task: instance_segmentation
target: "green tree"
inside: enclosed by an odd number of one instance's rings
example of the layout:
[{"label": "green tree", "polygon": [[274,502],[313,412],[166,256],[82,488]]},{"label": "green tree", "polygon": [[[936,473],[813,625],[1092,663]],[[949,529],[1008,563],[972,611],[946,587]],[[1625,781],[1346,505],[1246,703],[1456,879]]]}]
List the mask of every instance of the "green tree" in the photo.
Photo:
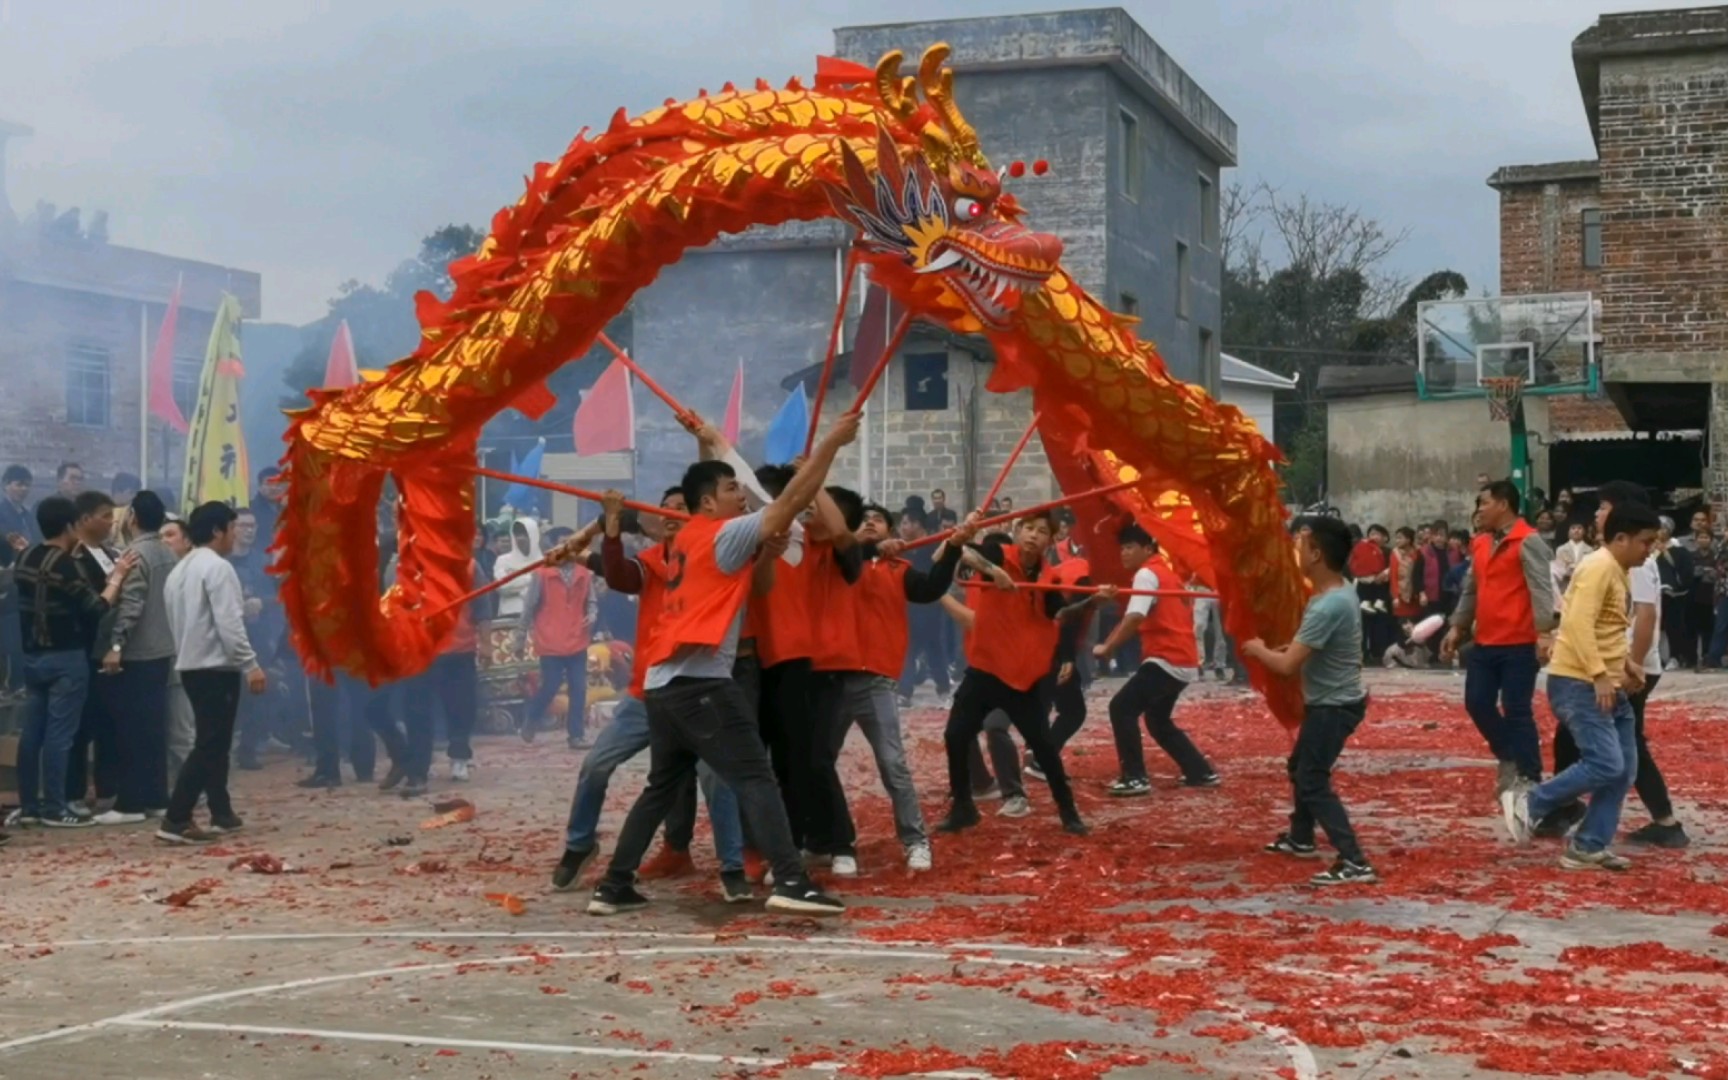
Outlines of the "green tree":
[{"label": "green tree", "polygon": [[1237,184],[1226,190],[1222,206],[1223,293],[1222,338],[1224,351],[1295,380],[1298,386],[1276,404],[1273,438],[1290,460],[1283,473],[1291,502],[1317,502],[1325,493],[1326,411],[1318,392],[1320,369],[1334,365],[1416,364],[1417,308],[1422,301],[1464,296],[1466,279],[1451,270],[1436,271],[1413,284],[1390,269],[1387,261],[1403,242],[1408,231],[1392,232],[1356,208],[1282,193],[1265,183],[1249,189]]}]

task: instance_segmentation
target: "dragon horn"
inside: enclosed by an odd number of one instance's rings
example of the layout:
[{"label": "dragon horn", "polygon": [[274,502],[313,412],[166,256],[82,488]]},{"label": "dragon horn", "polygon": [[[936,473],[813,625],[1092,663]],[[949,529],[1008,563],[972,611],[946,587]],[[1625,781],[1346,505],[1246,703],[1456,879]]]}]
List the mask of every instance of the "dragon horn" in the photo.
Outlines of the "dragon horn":
[{"label": "dragon horn", "polygon": [[976,133],[960,112],[953,98],[953,72],[942,66],[951,54],[951,48],[945,43],[938,43],[931,46],[922,56],[918,77],[925,99],[937,112],[951,138],[950,142],[968,157],[976,157],[979,149]]},{"label": "dragon horn", "polygon": [[885,54],[877,63],[875,81],[878,95],[888,110],[901,118],[909,116],[915,110],[916,102],[908,98],[899,72],[904,56],[898,49]]}]

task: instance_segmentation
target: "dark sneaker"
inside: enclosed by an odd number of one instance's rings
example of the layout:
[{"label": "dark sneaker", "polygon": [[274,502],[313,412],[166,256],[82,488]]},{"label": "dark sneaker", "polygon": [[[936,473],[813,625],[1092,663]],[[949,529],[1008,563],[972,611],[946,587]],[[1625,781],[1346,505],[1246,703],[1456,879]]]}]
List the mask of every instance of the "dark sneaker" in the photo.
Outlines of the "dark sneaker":
[{"label": "dark sneaker", "polygon": [[296,782],[296,786],[303,789],[331,789],[341,786],[340,778],[325,776],[315,773],[311,775]]},{"label": "dark sneaker", "polygon": [[1113,797],[1134,797],[1150,795],[1152,791],[1152,786],[1148,778],[1141,777],[1123,777],[1107,786],[1106,793]]},{"label": "dark sneaker", "polygon": [[1601,870],[1624,872],[1631,869],[1632,862],[1605,849],[1593,852],[1587,852],[1580,849],[1574,844],[1569,844],[1559,860],[1559,866],[1566,870]]},{"label": "dark sneaker", "polygon": [[1690,839],[1681,824],[1664,825],[1653,822],[1628,834],[1626,838],[1629,842],[1666,849],[1682,849],[1689,846]]},{"label": "dark sneaker", "polygon": [[567,749],[574,751],[591,749],[593,743],[585,735],[567,736]]},{"label": "dark sneaker", "polygon": [[1330,886],[1354,884],[1372,884],[1378,882],[1378,876],[1370,865],[1339,857],[1329,869],[1313,876],[1310,880],[1311,884],[1317,886]]},{"label": "dark sneaker", "polygon": [[523,742],[533,744],[537,734],[537,725],[525,722],[521,726],[518,733]]},{"label": "dark sneaker", "polygon": [[957,804],[951,807],[949,814],[936,826],[936,831],[944,833],[957,833],[980,823],[981,818],[975,805],[971,803]]},{"label": "dark sneaker", "polygon": [[7,833],[0,831],[0,847],[3,847],[11,842],[12,837]]},{"label": "dark sneaker", "polygon": [[234,763],[236,768],[243,771],[259,771],[265,768],[255,754],[237,755]]},{"label": "dark sneaker", "polygon": [[1189,788],[1215,788],[1221,785],[1221,778],[1215,773],[1209,773],[1200,777],[1183,777],[1180,782],[1181,786]]},{"label": "dark sneaker", "polygon": [[722,897],[726,903],[744,903],[752,901],[755,897],[751,886],[743,870],[723,870],[720,875]]},{"label": "dark sneaker", "polygon": [[552,875],[552,888],[560,893],[574,890],[583,867],[595,854],[595,848],[580,850],[566,848]]},{"label": "dark sneaker", "polygon": [[1070,834],[1080,836],[1088,835],[1090,831],[1088,827],[1076,812],[1064,813],[1061,818],[1064,831]]},{"label": "dark sneaker", "polygon": [[185,845],[198,845],[210,843],[215,839],[214,835],[205,831],[190,823],[182,824],[172,824],[164,820],[156,834],[156,838],[165,843]]},{"label": "dark sneaker", "polygon": [[808,881],[776,884],[766,903],[767,910],[818,916],[836,916],[844,913],[844,904],[838,899],[823,893]]},{"label": "dark sneaker", "polygon": [[1583,803],[1573,802],[1555,810],[1534,825],[1531,831],[1532,837],[1550,839],[1564,837],[1577,825],[1582,821],[1587,812],[1587,808]]},{"label": "dark sneaker", "polygon": [[236,832],[244,828],[244,821],[236,815],[231,814],[221,817],[213,817],[207,831],[213,834],[220,835]]},{"label": "dark sneaker", "polygon": [[424,777],[409,777],[399,789],[399,796],[405,799],[419,797],[425,795],[428,789],[428,780]]},{"label": "dark sneaker", "polygon": [[596,916],[609,916],[643,909],[649,905],[649,899],[629,884],[618,885],[603,881],[593,892],[587,908],[587,913]]},{"label": "dark sneaker", "polygon": [[399,766],[392,764],[378,786],[381,791],[389,791],[400,785],[406,778],[406,771]]},{"label": "dark sneaker", "polygon": [[1027,776],[1042,782],[1048,782],[1047,776],[1035,762],[1027,762],[1023,768],[1023,774]]},{"label": "dark sneaker", "polygon": [[1303,843],[1293,840],[1288,833],[1281,833],[1276,839],[1263,847],[1263,852],[1305,858],[1318,856],[1317,846],[1313,843]]},{"label": "dark sneaker", "polygon": [[92,817],[80,816],[75,813],[68,812],[60,814],[48,814],[43,816],[40,821],[40,825],[51,828],[79,828],[92,827],[95,823]]}]

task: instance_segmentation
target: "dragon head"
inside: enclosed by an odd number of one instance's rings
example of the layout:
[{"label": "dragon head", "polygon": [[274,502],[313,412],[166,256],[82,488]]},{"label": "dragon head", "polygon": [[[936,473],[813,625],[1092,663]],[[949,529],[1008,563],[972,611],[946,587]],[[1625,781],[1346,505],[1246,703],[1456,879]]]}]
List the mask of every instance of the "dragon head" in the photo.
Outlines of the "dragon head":
[{"label": "dragon head", "polygon": [[[925,53],[917,80],[899,78],[900,53],[889,53],[877,68],[877,89],[888,109],[918,135],[919,148],[907,161],[888,127],[879,128],[872,169],[849,144],[841,144],[844,185],[826,184],[824,189],[837,216],[858,228],[860,254],[872,264],[875,278],[914,310],[927,313],[964,332],[1006,329],[1024,294],[1040,288],[1058,268],[1063,243],[1055,236],[1030,230],[1019,222],[1023,211],[982,156],[975,135],[952,100],[952,72],[942,67],[948,48],[938,44]],[[919,104],[913,90],[921,82],[926,100]]]}]

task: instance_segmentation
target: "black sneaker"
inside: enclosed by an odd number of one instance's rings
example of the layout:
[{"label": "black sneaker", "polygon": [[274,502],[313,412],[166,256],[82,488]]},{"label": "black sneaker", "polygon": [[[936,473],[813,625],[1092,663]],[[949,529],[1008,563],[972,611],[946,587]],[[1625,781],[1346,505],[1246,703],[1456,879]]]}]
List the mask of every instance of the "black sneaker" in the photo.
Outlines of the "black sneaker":
[{"label": "black sneaker", "polygon": [[587,913],[596,916],[609,916],[644,909],[651,902],[631,884],[618,884],[602,881],[593,892],[587,907]]},{"label": "black sneaker", "polygon": [[595,848],[580,850],[566,848],[552,875],[552,888],[558,892],[568,892],[574,889],[583,867],[595,854]]},{"label": "black sneaker", "polygon": [[325,776],[316,773],[304,778],[296,782],[296,786],[303,789],[331,789],[339,787],[341,783],[340,778]]},{"label": "black sneaker", "polygon": [[751,886],[743,870],[723,870],[720,875],[722,897],[726,903],[744,903],[752,901],[755,897]]},{"label": "black sneaker", "polygon": [[975,804],[971,803],[954,803],[948,815],[935,827],[939,833],[957,833],[980,823],[981,818]]},{"label": "black sneaker", "polygon": [[1339,857],[1329,869],[1313,876],[1310,880],[1311,884],[1317,886],[1330,886],[1354,884],[1372,884],[1378,882],[1378,878],[1372,867],[1365,863],[1359,863]]},{"label": "black sneaker", "polygon": [[80,816],[72,812],[66,812],[59,814],[46,814],[39,820],[42,826],[52,828],[78,828],[91,827],[95,824],[93,818]]},{"label": "black sneaker", "polygon": [[400,797],[404,799],[414,798],[425,795],[428,789],[428,782],[426,777],[410,777],[402,785],[399,790]]},{"label": "black sneaker", "polygon": [[1681,824],[1664,825],[1652,822],[1629,833],[1626,838],[1630,842],[1666,849],[1682,849],[1689,846],[1690,839]]},{"label": "black sneaker", "polygon": [[231,814],[221,817],[212,817],[210,825],[206,831],[213,834],[220,835],[236,832],[244,828],[244,821],[236,815]]},{"label": "black sneaker", "polygon": [[773,892],[766,902],[767,910],[818,916],[838,916],[844,913],[844,904],[838,899],[823,893],[808,881],[776,884]]},{"label": "black sneaker", "polygon": [[215,839],[214,835],[190,823],[180,824],[173,824],[164,820],[155,835],[158,840],[166,843],[182,845],[198,845],[211,843]]},{"label": "black sneaker", "polygon": [[1194,778],[1184,776],[1180,782],[1181,786],[1189,788],[1215,788],[1221,785],[1221,778],[1215,773],[1209,773],[1203,776]]},{"label": "black sneaker", "polygon": [[1062,814],[1061,818],[1064,831],[1070,834],[1080,836],[1089,835],[1090,829],[1075,811]]},{"label": "black sneaker", "polygon": [[536,738],[537,732],[537,728],[534,724],[525,722],[519,727],[518,734],[524,743],[532,744]]},{"label": "black sneaker", "polygon": [[1536,838],[1554,839],[1568,835],[1574,827],[1582,821],[1587,812],[1587,807],[1579,802],[1574,802],[1554,810],[1534,826],[1531,835]]},{"label": "black sneaker", "polygon": [[1288,833],[1282,833],[1274,840],[1263,847],[1263,852],[1304,858],[1317,856],[1318,852],[1316,844],[1312,843],[1303,843],[1293,840]]},{"label": "black sneaker", "polygon": [[405,770],[393,763],[388,770],[384,778],[378,784],[380,791],[390,791],[402,783],[406,778]]},{"label": "black sneaker", "polygon": [[1148,778],[1140,777],[1128,777],[1124,776],[1106,787],[1106,793],[1113,797],[1134,797],[1150,795],[1152,791],[1152,786]]}]

